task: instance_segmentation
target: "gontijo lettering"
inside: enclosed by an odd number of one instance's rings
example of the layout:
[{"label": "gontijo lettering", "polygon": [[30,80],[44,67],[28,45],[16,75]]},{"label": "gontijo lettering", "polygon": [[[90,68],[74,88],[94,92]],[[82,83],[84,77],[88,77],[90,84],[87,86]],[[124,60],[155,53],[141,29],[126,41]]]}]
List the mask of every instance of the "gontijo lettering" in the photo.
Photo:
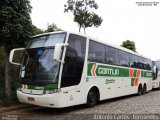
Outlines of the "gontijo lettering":
[{"label": "gontijo lettering", "polygon": [[114,69],[106,68],[99,67],[98,70],[98,74],[102,74],[115,75],[119,75],[119,70],[118,69]]}]

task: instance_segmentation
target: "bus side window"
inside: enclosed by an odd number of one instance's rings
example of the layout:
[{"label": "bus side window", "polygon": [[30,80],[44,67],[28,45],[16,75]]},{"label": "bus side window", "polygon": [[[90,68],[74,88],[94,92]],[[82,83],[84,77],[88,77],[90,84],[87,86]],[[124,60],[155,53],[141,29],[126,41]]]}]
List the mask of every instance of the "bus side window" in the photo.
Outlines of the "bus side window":
[{"label": "bus side window", "polygon": [[69,37],[68,44],[69,42],[69,46],[77,51],[78,56],[84,58],[85,57],[86,47],[86,38],[81,36],[71,34]]},{"label": "bus side window", "polygon": [[129,55],[130,63],[130,67],[135,68],[137,68],[137,56],[136,56],[132,54]]},{"label": "bus side window", "polygon": [[147,70],[148,70],[147,58],[146,60],[144,57],[144,69]]},{"label": "bus side window", "polygon": [[105,62],[105,48],[103,44],[98,43],[91,40],[89,42],[89,47],[88,60],[92,62],[106,63]]},{"label": "bus side window", "polygon": [[119,50],[119,62],[121,66],[129,66],[129,54],[126,52]]},{"label": "bus side window", "polygon": [[152,64],[151,60],[147,59],[147,69],[150,70],[151,70],[152,66]]},{"label": "bus side window", "polygon": [[104,47],[106,48],[106,64],[117,65],[119,65],[118,58],[118,50],[114,48],[108,46]]},{"label": "bus side window", "polygon": [[143,58],[142,57],[138,57],[138,68],[140,69],[144,69]]},{"label": "bus side window", "polygon": [[80,82],[83,70],[85,56],[86,48],[86,38],[84,37],[72,34],[70,34],[69,39],[68,41],[69,45],[67,48],[66,52],[65,61],[63,68],[62,75],[61,83],[61,87],[66,87],[76,85],[78,85]]}]

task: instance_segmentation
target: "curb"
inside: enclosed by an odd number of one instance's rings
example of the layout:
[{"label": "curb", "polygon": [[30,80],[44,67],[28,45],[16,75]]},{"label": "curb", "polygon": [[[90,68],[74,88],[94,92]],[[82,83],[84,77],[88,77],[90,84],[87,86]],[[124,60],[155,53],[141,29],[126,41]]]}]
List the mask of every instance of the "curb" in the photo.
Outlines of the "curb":
[{"label": "curb", "polygon": [[17,106],[8,107],[4,108],[0,108],[0,113],[8,112],[11,111],[23,109],[28,108],[33,108],[37,106],[27,105],[19,105]]}]

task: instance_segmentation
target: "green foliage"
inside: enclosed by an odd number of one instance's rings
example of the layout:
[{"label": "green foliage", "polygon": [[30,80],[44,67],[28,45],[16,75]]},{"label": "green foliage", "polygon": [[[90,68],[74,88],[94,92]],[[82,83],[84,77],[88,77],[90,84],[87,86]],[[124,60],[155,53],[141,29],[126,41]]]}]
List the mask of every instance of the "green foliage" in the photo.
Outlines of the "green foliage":
[{"label": "green foliage", "polygon": [[136,47],[134,42],[129,40],[126,40],[125,42],[124,40],[121,46],[131,50],[135,52],[136,52]]},{"label": "green foliage", "polygon": [[43,32],[49,32],[62,31],[62,29],[58,28],[56,24],[52,23],[51,25],[48,25],[47,29]]},{"label": "green foliage", "polygon": [[32,36],[35,35],[43,33],[43,29],[42,31],[39,27],[38,29],[35,25],[32,25]]},{"label": "green foliage", "polygon": [[53,23],[50,25],[48,25],[46,30],[41,30],[43,29],[38,28],[34,25],[32,25],[32,36],[35,35],[49,32],[61,31],[63,30],[58,27],[57,26],[57,25]]},{"label": "green foliage", "polygon": [[96,4],[94,0],[69,0],[66,2],[68,3],[64,5],[65,9],[64,8],[64,12],[71,12],[74,16],[74,22],[77,22],[79,25],[79,33],[82,27],[84,30],[85,33],[85,28],[94,26],[97,27],[101,25],[102,21],[103,21],[101,17],[94,13],[93,10],[99,9],[98,8],[97,2]]},{"label": "green foliage", "polygon": [[30,2],[29,0],[3,0],[1,1],[0,12],[0,45],[3,45],[7,51],[8,52],[13,48],[21,46],[21,47],[24,46],[25,43],[32,34],[32,25],[31,21],[30,16],[31,9]]}]

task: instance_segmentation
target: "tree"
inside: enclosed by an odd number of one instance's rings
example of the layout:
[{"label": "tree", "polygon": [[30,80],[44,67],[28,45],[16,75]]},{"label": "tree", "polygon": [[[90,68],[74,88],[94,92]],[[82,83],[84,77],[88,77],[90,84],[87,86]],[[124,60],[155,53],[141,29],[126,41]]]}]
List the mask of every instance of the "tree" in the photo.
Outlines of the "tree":
[{"label": "tree", "polygon": [[43,33],[44,31],[39,28],[38,28],[34,25],[32,25],[32,35],[35,35]]},{"label": "tree", "polygon": [[39,28],[34,25],[32,25],[32,35],[35,35],[49,32],[62,31],[62,29],[58,27],[57,26],[57,25],[53,23],[50,25],[48,25],[46,30],[43,30]]},{"label": "tree", "polygon": [[11,83],[10,74],[9,55],[11,49],[21,46],[21,47],[25,45],[25,43],[32,34],[32,25],[30,15],[31,10],[30,1],[28,0],[1,0],[0,5],[0,47],[1,45],[4,47],[5,53],[5,92],[6,96],[11,96]]},{"label": "tree", "polygon": [[43,32],[49,32],[62,31],[62,29],[58,28],[56,24],[52,23],[51,25],[48,25],[47,29]]},{"label": "tree", "polygon": [[93,27],[91,26],[99,27],[101,25],[102,21],[103,21],[101,17],[94,13],[93,10],[99,9],[98,8],[97,2],[96,4],[94,0],[68,0],[66,5],[65,3],[64,8],[65,6],[64,12],[71,12],[73,14],[74,18],[74,22],[77,22],[79,26],[79,31],[80,33],[82,27],[84,29],[84,33],[85,33],[85,29],[88,27]]},{"label": "tree", "polygon": [[136,47],[134,42],[129,40],[126,40],[125,42],[124,40],[121,46],[131,50],[135,52],[136,52]]}]

